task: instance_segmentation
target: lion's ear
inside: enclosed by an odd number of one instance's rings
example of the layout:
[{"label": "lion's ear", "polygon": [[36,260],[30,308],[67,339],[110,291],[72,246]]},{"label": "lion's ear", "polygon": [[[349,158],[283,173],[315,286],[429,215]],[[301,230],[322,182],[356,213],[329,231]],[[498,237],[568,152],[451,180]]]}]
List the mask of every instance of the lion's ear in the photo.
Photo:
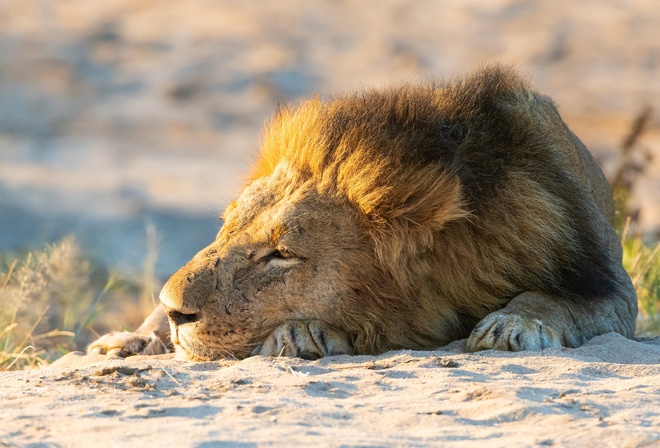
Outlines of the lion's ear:
[{"label": "lion's ear", "polygon": [[424,167],[396,167],[379,165],[372,162],[358,175],[349,176],[353,183],[345,186],[349,200],[356,205],[367,221],[375,225],[404,226],[412,229],[420,227],[438,230],[448,222],[468,216],[469,212],[465,208],[458,176],[447,173],[439,172],[437,166],[431,165]]},{"label": "lion's ear", "polygon": [[436,168],[429,170],[420,170],[401,177],[391,195],[387,195],[377,206],[382,219],[394,226],[402,226],[411,231],[418,229],[439,230],[449,222],[470,215],[465,209],[461,193],[460,183],[457,176],[439,175]]},{"label": "lion's ear", "polygon": [[470,216],[465,206],[458,177],[448,173],[439,172],[438,167],[432,164],[422,167],[396,167],[377,164],[371,161],[360,175],[351,176],[352,180],[360,179],[347,187],[348,197],[361,213],[367,231],[375,240],[379,258],[399,257],[407,252],[411,254],[430,248],[433,243],[434,234],[450,222]]}]

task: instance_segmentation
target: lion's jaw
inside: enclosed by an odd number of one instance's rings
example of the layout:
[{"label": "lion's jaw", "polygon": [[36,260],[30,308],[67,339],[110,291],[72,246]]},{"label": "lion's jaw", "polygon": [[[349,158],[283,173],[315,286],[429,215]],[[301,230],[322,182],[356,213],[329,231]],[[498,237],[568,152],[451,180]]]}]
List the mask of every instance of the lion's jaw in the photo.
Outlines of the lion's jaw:
[{"label": "lion's jaw", "polygon": [[247,186],[237,200],[225,212],[225,223],[214,242],[203,250],[171,277],[163,288],[160,297],[170,320],[172,340],[179,358],[198,361],[230,357],[244,358],[281,322],[294,319],[320,319],[341,329],[345,320],[341,298],[352,293],[351,282],[346,279],[364,267],[365,259],[372,258],[366,254],[356,257],[357,253],[369,251],[355,214],[346,201],[320,194],[315,185],[283,166],[268,177],[256,180]]}]

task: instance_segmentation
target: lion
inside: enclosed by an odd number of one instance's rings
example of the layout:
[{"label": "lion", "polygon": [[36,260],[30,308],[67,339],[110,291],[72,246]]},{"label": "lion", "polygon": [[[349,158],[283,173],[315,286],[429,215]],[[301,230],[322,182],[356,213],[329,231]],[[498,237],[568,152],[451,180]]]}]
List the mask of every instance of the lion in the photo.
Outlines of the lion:
[{"label": "lion", "polygon": [[550,98],[533,92],[526,81],[510,67],[492,64],[453,81],[374,89],[329,99],[312,98],[295,107],[282,107],[266,126],[258,159],[237,199],[226,207],[218,237],[169,279],[160,293],[161,304],[136,332],[112,333],[91,344],[88,352],[121,355],[164,353],[173,347],[179,359],[202,361],[228,357],[240,359],[253,355],[294,356],[310,359],[339,354],[376,354],[395,349],[433,349],[466,337],[468,352],[490,349],[516,351],[579,346],[594,336],[614,331],[630,339],[634,335],[637,310],[636,292],[621,263],[622,249],[613,227],[614,211],[610,186],[586,146],[567,128]]}]

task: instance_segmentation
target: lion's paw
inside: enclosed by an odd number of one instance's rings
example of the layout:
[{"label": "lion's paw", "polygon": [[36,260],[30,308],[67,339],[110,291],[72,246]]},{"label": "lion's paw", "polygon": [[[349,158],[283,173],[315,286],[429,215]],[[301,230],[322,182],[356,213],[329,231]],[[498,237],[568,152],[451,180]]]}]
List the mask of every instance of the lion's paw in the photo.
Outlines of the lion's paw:
[{"label": "lion's paw", "polygon": [[124,357],[135,355],[155,355],[168,353],[167,346],[155,334],[145,335],[124,331],[125,332],[112,332],[107,334],[90,344],[87,350],[87,354],[105,354],[109,356]]},{"label": "lion's paw", "polygon": [[308,321],[301,321],[295,320],[285,322],[273,330],[264,342],[251,351],[253,355],[299,357],[305,359],[316,359],[322,357],[343,354],[353,354],[354,350],[348,336],[342,332],[321,321],[316,320]]},{"label": "lion's paw", "polygon": [[492,349],[507,351],[537,351],[549,348],[561,348],[561,341],[557,332],[538,319],[528,319],[515,314],[500,312],[494,312],[482,319],[473,330],[467,341],[467,350],[473,352],[481,350]]}]

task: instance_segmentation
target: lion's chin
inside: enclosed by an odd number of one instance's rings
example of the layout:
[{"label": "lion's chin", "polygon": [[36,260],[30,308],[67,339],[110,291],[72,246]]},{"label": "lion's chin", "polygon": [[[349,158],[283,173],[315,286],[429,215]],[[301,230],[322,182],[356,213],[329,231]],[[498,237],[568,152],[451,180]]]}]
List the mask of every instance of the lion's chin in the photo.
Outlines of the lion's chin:
[{"label": "lion's chin", "polygon": [[194,350],[193,348],[189,347],[180,339],[174,343],[175,353],[175,359],[182,361],[202,362],[211,361],[221,358],[220,355],[213,356],[215,355],[209,350],[204,349],[202,354],[199,350]]},{"label": "lion's chin", "polygon": [[175,359],[177,360],[191,362],[203,362],[214,361],[223,359],[238,360],[246,358],[250,355],[250,350],[242,350],[238,353],[229,352],[225,350],[217,350],[207,347],[201,347],[198,351],[186,345],[183,341],[180,340],[174,344],[175,352]]},{"label": "lion's chin", "polygon": [[213,361],[214,359],[210,357],[203,357],[189,351],[184,348],[180,345],[175,345],[175,359],[177,360],[189,362],[198,362]]}]

